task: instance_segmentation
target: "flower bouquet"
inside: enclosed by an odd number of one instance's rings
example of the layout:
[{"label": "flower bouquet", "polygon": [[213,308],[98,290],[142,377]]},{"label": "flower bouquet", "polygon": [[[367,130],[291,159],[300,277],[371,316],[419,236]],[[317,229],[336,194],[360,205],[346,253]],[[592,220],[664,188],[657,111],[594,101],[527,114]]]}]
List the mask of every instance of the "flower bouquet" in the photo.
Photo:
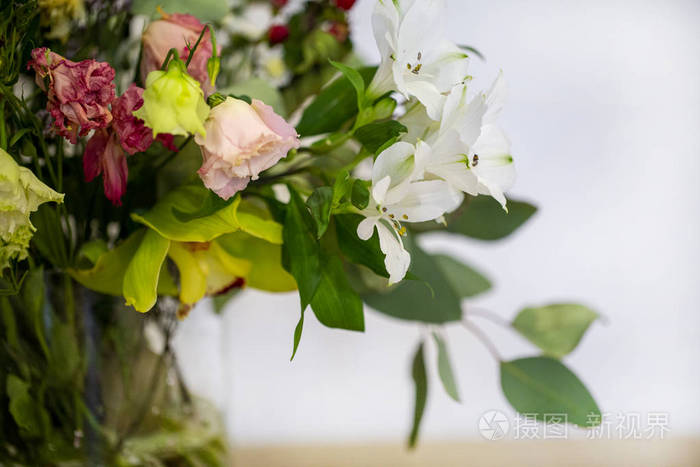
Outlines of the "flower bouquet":
[{"label": "flower bouquet", "polygon": [[497,123],[506,95],[502,73],[487,91],[472,91],[468,66],[475,49],[455,44],[441,34],[445,8],[439,0],[377,0],[372,20],[382,63],[366,67],[353,53],[348,15],[354,0],[307,0],[294,7],[284,0],[223,2],[64,0],[11,0],[2,6],[0,61],[0,313],[3,334],[0,349],[0,460],[33,465],[226,465],[227,447],[217,412],[186,389],[170,344],[174,331],[199,301],[213,296],[219,307],[247,287],[275,293],[297,291],[300,305],[298,325],[289,331],[291,359],[299,351],[305,319],[316,319],[327,327],[363,332],[365,308],[419,324],[427,331],[412,360],[416,399],[409,445],[415,445],[428,392],[424,346],[436,345],[438,375],[449,397],[460,400],[442,326],[457,321],[484,343],[500,363],[503,393],[516,410],[546,422],[546,414],[562,414],[567,422],[584,427],[599,424],[600,412],[590,393],[559,359],[574,349],[597,314],[582,305],[559,304],[523,309],[508,326],[538,347],[542,355],[505,362],[462,301],[490,289],[490,282],[474,269],[453,258],[423,251],[419,238],[437,230],[488,241],[506,237],[532,216],[536,207],[504,196],[516,179],[509,141]]}]

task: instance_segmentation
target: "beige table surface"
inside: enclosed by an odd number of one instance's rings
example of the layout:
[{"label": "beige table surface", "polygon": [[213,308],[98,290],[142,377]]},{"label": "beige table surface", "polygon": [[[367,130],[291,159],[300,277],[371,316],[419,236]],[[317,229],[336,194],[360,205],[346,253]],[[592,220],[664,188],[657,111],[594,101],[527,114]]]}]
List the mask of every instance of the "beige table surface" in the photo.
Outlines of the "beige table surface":
[{"label": "beige table surface", "polygon": [[410,467],[437,466],[443,467],[482,466],[530,466],[537,467],[558,466],[675,467],[700,466],[700,439],[689,439],[685,438],[647,441],[572,440],[536,441],[516,441],[423,443],[416,451],[408,452],[401,445],[387,444],[309,445],[238,447],[233,449],[234,467],[371,467],[404,466]]}]

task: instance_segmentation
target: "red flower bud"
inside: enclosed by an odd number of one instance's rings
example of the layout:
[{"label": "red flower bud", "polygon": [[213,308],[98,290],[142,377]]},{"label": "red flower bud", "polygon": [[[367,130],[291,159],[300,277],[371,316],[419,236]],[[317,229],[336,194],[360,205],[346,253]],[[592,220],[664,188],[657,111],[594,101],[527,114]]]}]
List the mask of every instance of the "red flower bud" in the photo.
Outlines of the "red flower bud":
[{"label": "red flower bud", "polygon": [[277,8],[281,8],[285,6],[286,5],[288,0],[271,0],[272,5]]},{"label": "red flower bud", "polygon": [[346,10],[346,11],[351,9],[355,3],[355,0],[335,0],[336,6],[341,9]]},{"label": "red flower bud", "polygon": [[282,43],[289,37],[289,29],[284,25],[274,25],[269,28],[268,34],[268,39],[271,45]]}]

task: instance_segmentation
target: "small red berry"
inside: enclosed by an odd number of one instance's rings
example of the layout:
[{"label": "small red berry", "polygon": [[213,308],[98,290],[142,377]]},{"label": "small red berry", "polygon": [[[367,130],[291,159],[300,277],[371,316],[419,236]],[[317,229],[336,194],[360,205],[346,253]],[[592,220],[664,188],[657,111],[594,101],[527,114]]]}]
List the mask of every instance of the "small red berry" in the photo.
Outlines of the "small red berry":
[{"label": "small red berry", "polygon": [[288,0],[271,0],[272,5],[277,8],[281,8],[285,6],[286,5]]},{"label": "small red berry", "polygon": [[355,0],[335,0],[336,6],[341,9],[346,10],[346,11],[351,9],[355,3]]},{"label": "small red berry", "polygon": [[341,43],[346,41],[348,37],[349,33],[349,29],[346,23],[337,22],[333,22],[330,26],[328,32],[336,38]]},{"label": "small red berry", "polygon": [[289,29],[284,25],[274,25],[269,28],[268,34],[268,39],[271,45],[278,44],[284,42],[289,36]]}]

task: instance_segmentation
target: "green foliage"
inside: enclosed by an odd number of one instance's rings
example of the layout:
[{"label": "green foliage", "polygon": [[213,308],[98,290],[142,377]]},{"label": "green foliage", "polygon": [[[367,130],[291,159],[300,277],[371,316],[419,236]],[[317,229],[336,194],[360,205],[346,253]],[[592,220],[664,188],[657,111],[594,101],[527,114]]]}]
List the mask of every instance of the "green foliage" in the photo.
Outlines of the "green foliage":
[{"label": "green foliage", "polygon": [[[341,76],[322,90],[305,110],[299,123],[296,128],[298,133],[303,137],[333,132],[338,130],[358,113],[357,94],[354,86],[347,77]],[[365,84],[369,83],[374,75],[377,67],[366,67],[358,70]]]},{"label": "green foliage", "polygon": [[469,199],[463,214],[455,219],[448,222],[447,231],[482,240],[498,240],[508,236],[528,220],[538,210],[532,205],[523,201],[509,200],[507,204],[508,212],[505,212],[498,202],[487,196],[479,196]]},{"label": "green foliage", "polygon": [[310,304],[321,280],[321,269],[319,245],[316,240],[315,229],[313,219],[296,191],[290,187],[291,198],[286,211],[283,235],[284,242],[282,249],[283,266],[295,278],[298,287],[302,312]]},{"label": "green foliage", "polygon": [[406,280],[390,288],[385,292],[379,292],[363,295],[364,301],[372,308],[385,314],[401,319],[437,324],[458,321],[462,318],[462,312],[459,294],[455,292],[436,259],[406,238],[404,243],[411,253],[411,266],[409,270],[419,280]]},{"label": "green foliage", "polygon": [[327,327],[358,331],[364,331],[364,317],[362,300],[351,287],[343,269],[342,261],[336,256],[324,250],[321,259],[321,280],[311,302],[311,307],[318,320]]},{"label": "green foliage", "polygon": [[338,245],[344,256],[353,263],[360,264],[367,267],[379,276],[388,278],[389,276],[384,263],[384,255],[380,249],[378,236],[375,231],[373,235],[369,240],[365,241],[361,240],[357,235],[357,227],[364,217],[354,214],[340,214],[334,216],[335,222]]},{"label": "green foliage", "polygon": [[371,154],[379,154],[379,149],[392,144],[397,141],[400,135],[408,131],[404,125],[394,120],[370,123],[359,128],[355,131],[354,135]]},{"label": "green foliage", "polygon": [[359,71],[355,70],[355,69],[341,63],[330,60],[331,65],[338,69],[351,84],[355,90],[357,99],[357,107],[359,112],[362,112],[367,104],[367,100],[365,94],[365,83],[362,76]]},{"label": "green foliage", "polygon": [[423,416],[427,400],[428,386],[427,374],[425,366],[424,351],[424,344],[421,342],[415,354],[412,365],[412,374],[415,390],[415,398],[412,429],[409,436],[408,443],[409,447],[414,448],[417,442],[420,426]]},{"label": "green foliage", "polygon": [[434,332],[433,336],[437,346],[438,352],[438,374],[445,390],[452,399],[458,402],[460,401],[459,394],[456,381],[450,360],[449,353],[446,342],[438,333]]},{"label": "green foliage", "polygon": [[148,229],[145,234],[138,248],[135,252],[125,272],[123,283],[123,293],[127,306],[132,306],[138,311],[147,313],[156,303],[160,272],[170,245],[170,241],[164,238],[153,230]]},{"label": "green foliage", "polygon": [[558,360],[548,357],[531,357],[501,363],[501,384],[504,394],[512,406],[519,412],[525,414],[533,414],[539,421],[547,421],[546,415],[559,414],[566,415],[566,422],[582,427],[591,427],[599,424],[601,416],[598,406],[579,378]]},{"label": "green foliage", "polygon": [[487,291],[492,287],[490,281],[481,274],[469,266],[449,256],[439,254],[434,256],[434,258],[452,288],[461,299],[472,297]]},{"label": "green foliage", "polygon": [[38,436],[42,433],[44,425],[48,422],[47,417],[41,406],[30,394],[30,384],[15,375],[11,374],[7,377],[6,384],[6,392],[9,399],[9,410],[16,423],[29,437]]},{"label": "green foliage", "polygon": [[310,210],[317,228],[317,238],[321,238],[324,234],[329,224],[334,195],[333,187],[322,186],[315,189],[307,200],[306,203]]},{"label": "green foliage", "polygon": [[525,308],[517,315],[512,324],[513,328],[549,355],[560,358],[574,350],[590,325],[598,318],[598,314],[585,306],[576,304],[554,304],[536,308]]}]

